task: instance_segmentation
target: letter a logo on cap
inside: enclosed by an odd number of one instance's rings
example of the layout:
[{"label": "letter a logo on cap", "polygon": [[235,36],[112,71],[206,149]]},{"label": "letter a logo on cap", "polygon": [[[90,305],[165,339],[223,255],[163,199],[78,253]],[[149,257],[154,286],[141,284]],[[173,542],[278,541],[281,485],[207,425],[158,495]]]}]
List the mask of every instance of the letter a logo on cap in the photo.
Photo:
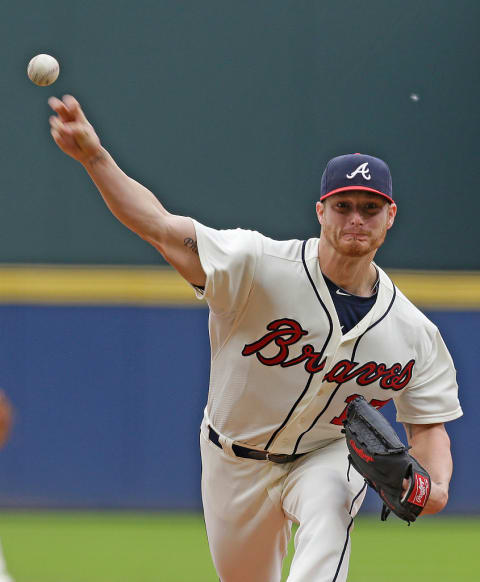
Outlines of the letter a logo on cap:
[{"label": "letter a logo on cap", "polygon": [[353,179],[357,174],[361,173],[364,179],[366,180],[370,180],[371,178],[370,171],[368,167],[368,162],[365,162],[356,168],[351,174],[347,174],[346,177],[349,179]]}]

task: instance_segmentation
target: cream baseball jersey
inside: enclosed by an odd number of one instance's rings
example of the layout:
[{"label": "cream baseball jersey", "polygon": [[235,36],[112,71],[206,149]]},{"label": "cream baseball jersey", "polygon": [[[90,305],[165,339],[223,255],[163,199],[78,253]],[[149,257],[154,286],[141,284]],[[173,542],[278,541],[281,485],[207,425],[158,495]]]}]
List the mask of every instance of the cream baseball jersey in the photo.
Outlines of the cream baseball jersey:
[{"label": "cream baseball jersey", "polygon": [[194,221],[200,259],[206,275],[205,291],[196,290],[197,296],[206,299],[210,308],[211,370],[208,401],[205,411],[206,420],[218,433],[237,442],[274,453],[305,453],[343,437],[341,430],[348,403],[359,394],[379,409],[393,398],[397,411],[397,420],[405,423],[424,424],[447,422],[462,415],[453,362],[437,328],[398,289],[380,268],[377,298],[374,305],[361,321],[346,334],[342,334],[338,317],[318,262],[318,239],[276,241],[248,229],[214,230]]}]

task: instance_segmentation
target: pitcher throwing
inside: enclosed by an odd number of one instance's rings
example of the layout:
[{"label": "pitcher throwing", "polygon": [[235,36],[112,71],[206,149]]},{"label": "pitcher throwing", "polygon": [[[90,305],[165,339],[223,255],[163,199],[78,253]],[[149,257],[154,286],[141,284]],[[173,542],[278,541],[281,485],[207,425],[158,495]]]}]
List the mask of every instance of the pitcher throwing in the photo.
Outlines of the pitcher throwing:
[{"label": "pitcher throwing", "polygon": [[431,476],[431,491],[421,514],[438,512],[446,505],[452,469],[449,438],[443,424],[461,415],[453,363],[437,328],[402,294],[373,260],[396,216],[389,167],[380,159],[364,154],[349,154],[330,159],[323,175],[316,210],[321,232],[319,239],[276,241],[250,230],[214,230],[190,218],[169,213],[151,192],[122,172],[105,149],[73,96],[48,101],[55,113],[50,119],[52,137],[61,149],[84,165],[112,213],[126,226],[155,247],[209,305],[212,361],[209,394],[201,429],[202,495],[208,539],[215,567],[222,582],[279,582],[292,524],[298,524],[289,582],[336,582],[347,580],[352,524],[365,495],[365,481],[353,467],[348,475],[347,447],[342,430],[349,402],[360,396],[377,409],[393,399],[399,421],[405,424],[411,454]]}]

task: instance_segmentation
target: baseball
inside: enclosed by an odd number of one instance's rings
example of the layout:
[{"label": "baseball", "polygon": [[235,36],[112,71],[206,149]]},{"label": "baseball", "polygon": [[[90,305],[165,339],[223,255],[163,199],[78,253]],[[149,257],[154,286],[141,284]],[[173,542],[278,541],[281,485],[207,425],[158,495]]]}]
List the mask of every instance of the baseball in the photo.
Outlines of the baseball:
[{"label": "baseball", "polygon": [[38,86],[47,86],[53,84],[59,76],[59,63],[55,58],[47,54],[39,54],[32,58],[29,63],[27,69],[27,73],[30,80]]}]

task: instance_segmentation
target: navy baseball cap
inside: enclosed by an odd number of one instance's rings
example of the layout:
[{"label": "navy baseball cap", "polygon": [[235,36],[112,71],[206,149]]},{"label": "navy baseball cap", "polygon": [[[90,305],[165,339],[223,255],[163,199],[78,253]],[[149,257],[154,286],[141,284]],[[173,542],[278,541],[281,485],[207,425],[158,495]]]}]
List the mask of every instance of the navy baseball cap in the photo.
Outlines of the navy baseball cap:
[{"label": "navy baseball cap", "polygon": [[320,202],[330,196],[343,191],[354,190],[362,190],[381,195],[391,203],[393,202],[392,191],[392,181],[390,171],[388,165],[381,159],[368,155],[356,153],[339,156],[332,159],[328,162],[321,180],[321,185]]}]

